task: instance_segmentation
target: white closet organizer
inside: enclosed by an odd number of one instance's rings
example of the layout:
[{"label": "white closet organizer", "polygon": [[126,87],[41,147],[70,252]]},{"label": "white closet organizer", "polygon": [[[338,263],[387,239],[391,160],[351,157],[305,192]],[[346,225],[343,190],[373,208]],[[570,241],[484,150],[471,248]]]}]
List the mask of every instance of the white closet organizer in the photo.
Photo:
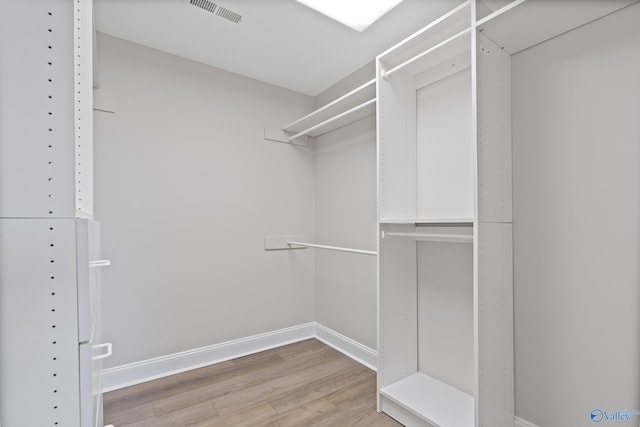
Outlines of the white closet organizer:
[{"label": "white closet organizer", "polygon": [[102,426],[102,408],[100,378],[100,361],[111,354],[111,344],[101,342],[100,323],[100,269],[110,263],[100,259],[99,224],[93,220],[92,145],[93,9],[91,0],[8,0],[0,3],[0,92],[2,96],[0,104],[0,244],[0,424],[4,427],[37,426],[56,426],[87,427]]},{"label": "white closet organizer", "polygon": [[466,2],[377,57],[379,272],[378,408],[408,426],[514,426],[511,164],[510,69],[511,55],[635,2],[631,0],[599,2],[553,2],[537,0],[475,0]]}]

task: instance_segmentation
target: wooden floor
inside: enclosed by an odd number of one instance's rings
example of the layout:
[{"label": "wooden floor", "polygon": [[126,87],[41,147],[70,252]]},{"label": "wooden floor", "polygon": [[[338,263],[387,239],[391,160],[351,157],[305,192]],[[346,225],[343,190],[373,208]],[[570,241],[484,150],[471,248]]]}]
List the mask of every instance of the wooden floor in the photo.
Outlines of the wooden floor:
[{"label": "wooden floor", "polygon": [[104,397],[105,424],[112,424],[117,427],[134,426],[138,427],[189,426],[207,427],[214,426],[400,426],[393,419],[376,411],[375,397],[376,377],[374,372],[315,339],[311,339],[248,356],[107,393]]}]

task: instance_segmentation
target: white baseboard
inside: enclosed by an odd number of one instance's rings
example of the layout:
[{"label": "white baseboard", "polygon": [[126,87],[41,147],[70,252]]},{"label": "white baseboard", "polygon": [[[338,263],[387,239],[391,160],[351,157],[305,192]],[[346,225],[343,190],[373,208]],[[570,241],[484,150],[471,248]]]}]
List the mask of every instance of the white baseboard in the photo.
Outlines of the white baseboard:
[{"label": "white baseboard", "polygon": [[316,322],[315,327],[315,338],[332,347],[365,366],[375,371],[377,368],[377,351],[374,350],[366,346],[324,326]]},{"label": "white baseboard", "polygon": [[375,370],[377,362],[377,352],[316,322],[311,322],[305,324],[200,348],[106,369],[102,373],[102,386],[103,392],[107,392],[159,378],[240,357],[311,338],[316,338],[362,364]]},{"label": "white baseboard", "polygon": [[315,322],[309,323],[213,345],[159,357],[103,370],[102,375],[103,393],[159,378],[240,357],[295,342],[315,337]]},{"label": "white baseboard", "polygon": [[523,419],[516,416],[515,418],[514,427],[540,427],[535,424],[529,422]]}]

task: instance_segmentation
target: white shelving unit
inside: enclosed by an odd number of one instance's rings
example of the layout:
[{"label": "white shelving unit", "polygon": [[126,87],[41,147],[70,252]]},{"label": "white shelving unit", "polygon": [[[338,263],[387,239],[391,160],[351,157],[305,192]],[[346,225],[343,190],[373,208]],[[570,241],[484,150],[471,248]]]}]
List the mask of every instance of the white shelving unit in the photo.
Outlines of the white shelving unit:
[{"label": "white shelving unit", "polygon": [[635,0],[616,0],[609,2],[552,2],[536,0],[475,0],[466,2],[377,57],[378,190],[379,260],[378,408],[408,426],[463,426],[490,427],[514,425],[511,138],[511,55],[629,5]]},{"label": "white shelving unit", "polygon": [[[379,254],[379,364],[378,368],[379,408],[406,425],[461,426],[513,426],[513,355],[511,276],[505,273],[489,286],[484,268],[489,265],[507,273],[511,265],[510,206],[510,154],[495,159],[494,152],[510,152],[510,130],[501,124],[508,122],[509,75],[497,73],[502,82],[481,100],[477,92],[480,65],[476,55],[475,3],[466,2],[377,58],[378,88],[378,114],[379,224],[381,235]],[[478,122],[479,108],[507,115],[490,126],[500,138],[484,141]],[[496,324],[485,324],[486,300],[500,299]],[[501,200],[496,217],[489,219],[491,211],[484,209],[497,199]],[[500,52],[486,61],[500,63]],[[495,169],[483,170],[488,163],[502,172],[496,177]]]}]

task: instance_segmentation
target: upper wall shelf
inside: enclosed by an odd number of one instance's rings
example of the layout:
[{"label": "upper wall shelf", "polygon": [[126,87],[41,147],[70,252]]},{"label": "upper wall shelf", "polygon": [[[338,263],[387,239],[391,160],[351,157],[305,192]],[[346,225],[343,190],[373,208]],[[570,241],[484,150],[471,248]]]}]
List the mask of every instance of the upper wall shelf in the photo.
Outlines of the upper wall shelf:
[{"label": "upper wall shelf", "polygon": [[394,74],[402,70],[415,75],[465,51],[469,51],[470,47],[471,19],[471,2],[467,1],[425,27],[421,30],[392,47],[377,57],[383,67],[383,76],[388,79]]},{"label": "upper wall shelf", "polygon": [[639,0],[576,1],[516,0],[477,21],[477,28],[507,52],[513,54],[557,36],[634,3]]},{"label": "upper wall shelf", "polygon": [[349,124],[374,113],[376,108],[375,103],[376,98],[375,87],[375,78],[364,84],[341,97],[305,116],[300,119],[285,126],[282,130],[290,134],[289,139],[291,140],[305,135],[315,137]]}]

